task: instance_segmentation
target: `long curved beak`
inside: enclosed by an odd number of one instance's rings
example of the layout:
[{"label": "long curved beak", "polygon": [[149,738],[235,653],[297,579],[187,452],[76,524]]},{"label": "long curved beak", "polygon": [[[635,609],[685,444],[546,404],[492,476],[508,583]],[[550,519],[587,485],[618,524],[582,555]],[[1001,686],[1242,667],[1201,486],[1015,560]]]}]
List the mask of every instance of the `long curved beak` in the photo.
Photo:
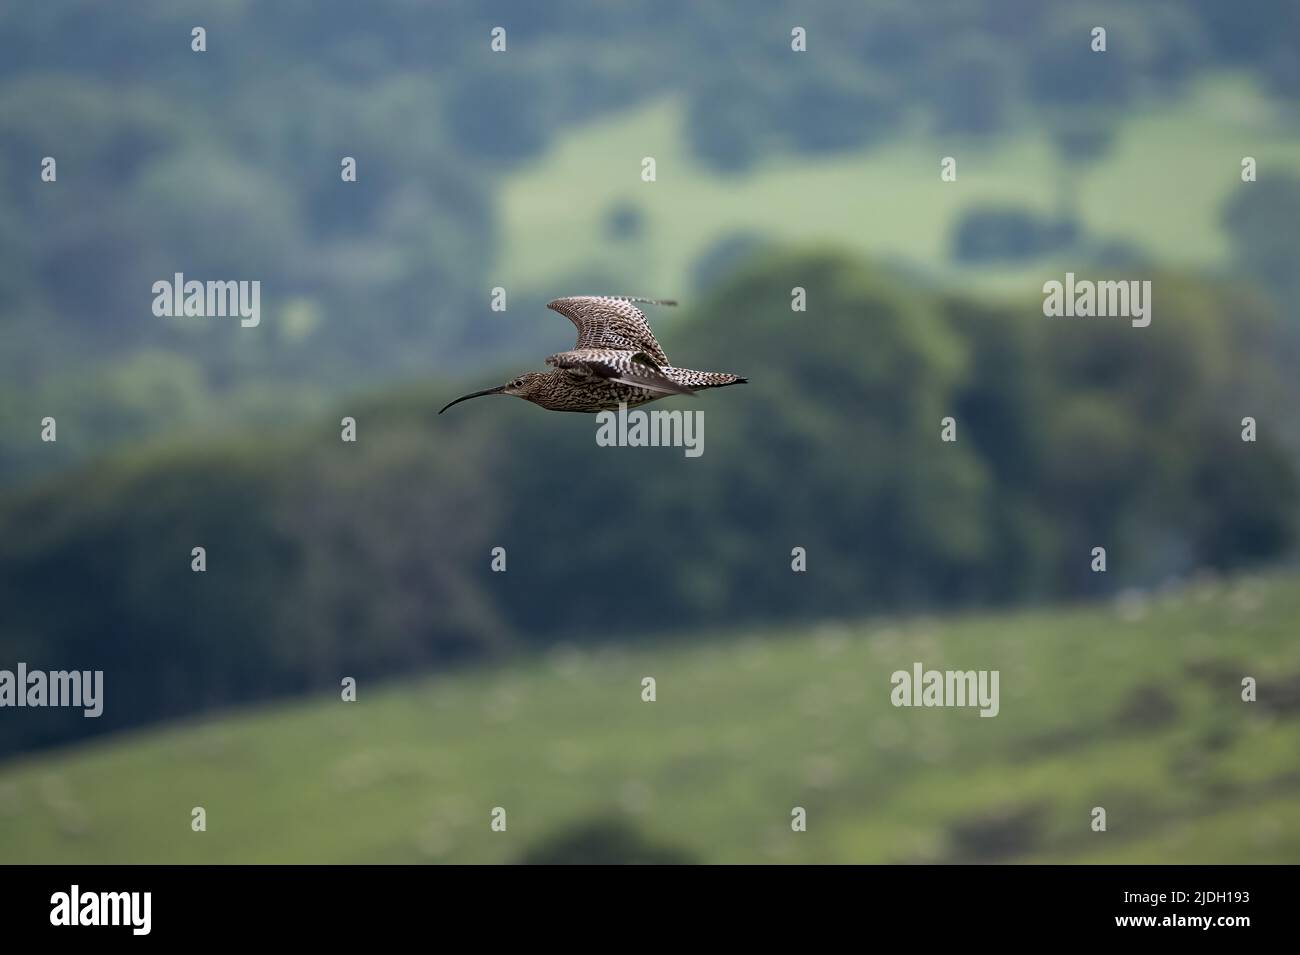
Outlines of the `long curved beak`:
[{"label": "long curved beak", "polygon": [[440,410],[439,414],[443,413],[449,408],[456,404],[469,399],[487,395],[504,393],[505,385],[471,393],[458,398],[449,403]]}]

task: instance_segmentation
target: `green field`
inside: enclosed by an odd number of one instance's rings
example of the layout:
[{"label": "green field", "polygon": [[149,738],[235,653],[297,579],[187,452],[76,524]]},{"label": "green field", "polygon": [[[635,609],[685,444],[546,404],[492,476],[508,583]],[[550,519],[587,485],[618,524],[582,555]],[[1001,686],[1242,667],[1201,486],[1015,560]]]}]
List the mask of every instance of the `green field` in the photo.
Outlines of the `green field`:
[{"label": "green field", "polygon": [[[906,135],[876,147],[824,157],[790,156],[764,163],[749,175],[715,174],[694,159],[682,133],[682,104],[664,101],[573,132],[539,161],[504,182],[497,207],[503,244],[493,281],[553,290],[557,276],[622,282],[636,294],[684,294],[695,259],[724,236],[750,231],[789,243],[825,242],[875,258],[898,261],[974,290],[1016,292],[1041,288],[1042,276],[1081,266],[1078,256],[1003,268],[954,266],[950,257],[950,235],[961,213],[975,203],[1013,203],[1046,212],[1054,207],[1066,171],[1041,130],[985,140]],[[1245,79],[1221,76],[1199,83],[1185,99],[1132,110],[1118,126],[1112,150],[1078,175],[1080,213],[1091,239],[1123,239],[1166,265],[1191,268],[1222,265],[1228,249],[1219,222],[1222,203],[1240,183],[1240,161],[1246,154],[1257,158],[1261,179],[1282,171],[1300,172],[1300,136]],[[605,216],[619,202],[636,206],[644,215],[644,231],[635,238],[615,242],[605,234]],[[951,155],[958,159],[958,182],[940,182],[939,159]],[[656,158],[657,182],[640,181],[643,156]]]},{"label": "green field", "polygon": [[[1293,575],[1217,581],[1075,609],[822,625],[803,633],[722,634],[629,649],[564,647],[528,662],[384,687],[361,685],[356,703],[322,699],[258,709],[12,761],[0,768],[0,862],[497,862],[514,860],[590,820],[603,820],[625,837],[708,862],[876,862],[997,861],[1277,863],[1300,861],[1300,589]],[[936,668],[1000,670],[1001,713],[988,720],[972,709],[896,709],[890,705],[890,673],[917,661]],[[808,831],[792,833],[788,820],[795,805],[807,809]],[[1259,702],[1241,702],[1241,677],[1258,679]],[[507,831],[490,831],[490,812],[499,805],[507,810]],[[1089,830],[1093,806],[1107,809],[1107,832]],[[658,700],[641,702],[642,677],[656,677]],[[207,809],[207,832],[190,831],[194,806]]]}]

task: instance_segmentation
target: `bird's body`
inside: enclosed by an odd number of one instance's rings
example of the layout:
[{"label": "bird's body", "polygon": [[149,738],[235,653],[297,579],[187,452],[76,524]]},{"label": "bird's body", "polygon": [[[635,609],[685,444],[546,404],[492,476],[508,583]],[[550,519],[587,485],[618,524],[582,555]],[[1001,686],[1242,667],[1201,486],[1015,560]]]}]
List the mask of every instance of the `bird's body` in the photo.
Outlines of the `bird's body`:
[{"label": "bird's body", "polygon": [[[646,353],[615,349],[577,349],[548,357],[547,362],[556,367],[555,371],[540,374],[532,381],[526,397],[546,410],[588,412],[617,409],[621,403],[630,407],[647,403],[670,394],[691,394],[699,390],[737,383],[744,380],[730,374],[648,364]],[[653,380],[654,388],[632,384],[640,375]]]},{"label": "bird's body", "polygon": [[525,373],[502,386],[458,398],[442,409],[469,398],[490,394],[517,395],[548,410],[589,413],[617,409],[620,405],[635,406],[675,394],[690,395],[699,390],[746,382],[745,378],[729,373],[700,371],[672,366],[651,330],[643,312],[633,303],[676,304],[668,301],[615,296],[578,296],[553,300],[547,307],[568,317],[579,330],[574,349],[552,355],[545,360],[554,371]]}]

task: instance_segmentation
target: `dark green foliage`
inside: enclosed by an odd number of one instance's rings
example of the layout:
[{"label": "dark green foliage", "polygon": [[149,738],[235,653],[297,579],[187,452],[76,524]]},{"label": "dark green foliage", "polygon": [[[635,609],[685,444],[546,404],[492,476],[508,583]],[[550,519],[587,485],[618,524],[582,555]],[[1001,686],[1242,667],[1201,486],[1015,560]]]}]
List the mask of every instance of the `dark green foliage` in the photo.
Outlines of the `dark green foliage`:
[{"label": "dark green foliage", "polygon": [[526,159],[539,153],[548,139],[542,107],[544,94],[537,82],[537,73],[520,66],[508,57],[500,57],[496,69],[468,73],[453,83],[446,100],[446,112],[448,131],[458,144],[471,154],[494,160],[515,161]]},{"label": "dark green foliage", "polygon": [[952,821],[949,834],[951,861],[964,863],[993,862],[1012,856],[1028,854],[1037,847],[1042,837],[1043,820],[1048,814],[1048,806],[1036,804],[1005,806]]},{"label": "dark green foliage", "polygon": [[1005,125],[1009,109],[1014,101],[1015,66],[991,39],[980,39],[959,41],[939,61],[941,66],[936,73],[932,94],[938,129],[943,132],[965,133],[985,135],[997,132]]},{"label": "dark green foliage", "polygon": [[821,67],[828,61],[824,57],[804,59],[797,62],[816,64],[816,68],[792,73],[776,100],[773,121],[798,151],[813,153],[831,152],[883,140],[891,134],[902,115],[901,98],[894,84],[878,74],[868,73],[859,77],[848,71],[837,73]]},{"label": "dark green foliage", "polygon": [[1174,723],[1179,715],[1179,707],[1175,698],[1159,684],[1143,684],[1132,689],[1114,716],[1114,722],[1118,729],[1141,733],[1151,731]]},{"label": "dark green foliage", "polygon": [[[1056,27],[1036,45],[1027,77],[1029,87],[1037,100],[1051,107],[1113,107],[1122,105],[1133,93],[1136,82],[1135,74],[1136,58],[1131,36],[1118,29],[1113,22],[1106,25],[1094,23],[1095,17],[1088,13]],[[1091,32],[1094,26],[1105,26],[1107,30],[1107,49],[1103,52],[1093,51]]]},{"label": "dark green foliage", "polygon": [[769,130],[772,125],[770,93],[761,85],[745,82],[733,77],[725,77],[704,85],[690,96],[685,128],[688,141],[699,158],[718,172],[742,172],[748,170],[758,159],[769,151],[776,135]]},{"label": "dark green foliage", "polygon": [[732,274],[746,261],[772,243],[758,232],[744,231],[729,234],[718,240],[698,256],[692,269],[692,284],[696,290],[702,291],[710,289]]},{"label": "dark green foliage", "polygon": [[965,213],[957,225],[953,238],[953,255],[958,261],[972,263],[1003,261],[1027,261],[1054,253],[1070,247],[1079,240],[1079,226],[1074,220],[1041,215],[1030,210],[1016,207],[979,207]]},{"label": "dark green foliage", "polygon": [[550,836],[528,850],[520,861],[532,865],[599,865],[650,864],[669,865],[694,864],[696,860],[691,853],[650,841],[632,825],[617,818],[587,820]]},{"label": "dark green foliage", "polygon": [[628,240],[638,238],[644,230],[645,224],[645,216],[641,207],[631,202],[624,201],[612,206],[606,214],[605,221],[606,232],[609,237],[616,240]]},{"label": "dark green foliage", "polygon": [[1268,175],[1261,172],[1261,181],[1242,184],[1224,210],[1223,222],[1233,241],[1237,267],[1247,275],[1258,279],[1292,315],[1300,315],[1300,250],[1300,179],[1293,175]]}]

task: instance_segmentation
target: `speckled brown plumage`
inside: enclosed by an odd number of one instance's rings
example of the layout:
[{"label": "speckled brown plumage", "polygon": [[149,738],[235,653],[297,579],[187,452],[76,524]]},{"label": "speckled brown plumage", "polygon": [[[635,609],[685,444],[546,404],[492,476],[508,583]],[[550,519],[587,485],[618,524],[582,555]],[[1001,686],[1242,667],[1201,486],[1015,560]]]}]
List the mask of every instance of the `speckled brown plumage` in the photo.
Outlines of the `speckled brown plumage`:
[{"label": "speckled brown plumage", "polygon": [[573,349],[549,356],[546,361],[555,371],[525,373],[504,385],[463,396],[445,406],[442,411],[463,400],[493,393],[518,396],[549,410],[587,413],[643,404],[670,395],[693,395],[696,391],[746,382],[745,378],[729,373],[700,371],[672,366],[652,331],[645,315],[634,303],[674,305],[672,301],[616,296],[576,296],[553,300],[547,307],[571,319],[579,334]]}]

